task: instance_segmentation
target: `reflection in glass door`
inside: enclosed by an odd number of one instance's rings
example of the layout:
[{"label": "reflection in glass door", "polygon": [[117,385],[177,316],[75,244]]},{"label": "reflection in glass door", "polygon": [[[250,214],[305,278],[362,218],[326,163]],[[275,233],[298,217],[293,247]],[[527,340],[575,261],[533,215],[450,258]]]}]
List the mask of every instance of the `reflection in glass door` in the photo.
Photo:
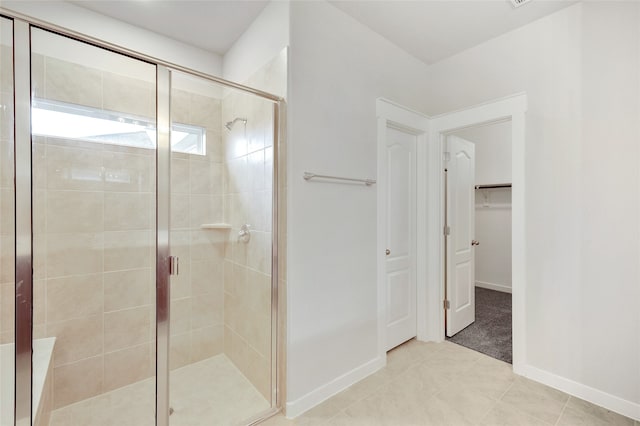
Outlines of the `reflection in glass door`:
[{"label": "reflection in glass door", "polygon": [[[100,424],[143,426],[155,424],[155,325],[156,101],[155,66],[39,29],[32,29],[31,76],[32,91],[33,261],[34,410],[38,408],[38,399],[51,405],[51,426]],[[39,382],[51,384],[40,395],[34,385]],[[53,367],[48,371],[46,366],[50,361]]]},{"label": "reflection in glass door", "polygon": [[179,274],[171,277],[171,319],[170,386],[171,426],[226,425],[239,424],[272,408],[272,373],[271,230],[273,147],[273,103],[249,94],[227,89],[215,83],[173,71],[171,97],[171,254],[180,260]]},{"label": "reflection in glass door", "polygon": [[14,187],[13,183],[14,175],[13,97],[14,93],[13,74],[13,22],[5,18],[0,18],[0,425],[13,425],[14,409],[14,386],[15,372],[14,367],[15,337],[14,333],[15,293],[15,256]]}]

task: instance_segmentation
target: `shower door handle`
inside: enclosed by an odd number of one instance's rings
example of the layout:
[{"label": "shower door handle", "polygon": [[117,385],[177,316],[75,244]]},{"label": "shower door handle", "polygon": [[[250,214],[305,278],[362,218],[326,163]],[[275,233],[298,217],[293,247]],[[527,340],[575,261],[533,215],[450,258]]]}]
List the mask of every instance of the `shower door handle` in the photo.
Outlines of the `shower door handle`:
[{"label": "shower door handle", "polygon": [[175,256],[169,256],[169,275],[179,275],[179,258]]}]

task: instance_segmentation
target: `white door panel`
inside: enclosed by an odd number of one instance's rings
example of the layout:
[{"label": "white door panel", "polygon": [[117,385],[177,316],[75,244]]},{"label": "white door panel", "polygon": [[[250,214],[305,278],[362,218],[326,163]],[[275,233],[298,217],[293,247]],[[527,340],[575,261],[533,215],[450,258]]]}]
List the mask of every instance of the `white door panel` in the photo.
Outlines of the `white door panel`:
[{"label": "white door panel", "polygon": [[447,139],[447,151],[449,155],[449,160],[447,164],[447,221],[450,231],[447,240],[447,298],[450,304],[446,312],[447,318],[447,336],[452,336],[475,321],[474,254],[472,243],[474,237],[475,218],[474,164],[474,143],[451,135]]},{"label": "white door panel", "polygon": [[416,154],[416,135],[388,127],[386,131],[386,180],[387,184],[386,203],[387,231],[386,240],[389,253],[386,257],[385,264],[387,289],[386,330],[387,337],[386,348],[388,350],[416,336],[416,273],[415,261],[416,241],[415,237],[416,219]]}]

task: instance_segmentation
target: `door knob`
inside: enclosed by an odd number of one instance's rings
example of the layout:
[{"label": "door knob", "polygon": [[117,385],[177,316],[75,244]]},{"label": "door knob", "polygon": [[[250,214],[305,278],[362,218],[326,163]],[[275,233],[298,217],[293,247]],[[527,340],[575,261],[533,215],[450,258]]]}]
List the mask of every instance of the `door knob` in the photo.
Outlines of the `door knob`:
[{"label": "door knob", "polygon": [[471,245],[474,246],[478,246],[480,244],[479,241],[475,240],[472,240]]},{"label": "door knob", "polygon": [[391,252],[390,249],[386,249],[385,253],[386,253],[387,256],[390,255]]}]

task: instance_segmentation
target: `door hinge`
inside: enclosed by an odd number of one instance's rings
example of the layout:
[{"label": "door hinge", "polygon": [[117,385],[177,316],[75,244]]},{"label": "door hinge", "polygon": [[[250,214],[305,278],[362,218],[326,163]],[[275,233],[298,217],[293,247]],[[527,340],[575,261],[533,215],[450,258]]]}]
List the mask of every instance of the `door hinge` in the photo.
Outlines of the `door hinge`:
[{"label": "door hinge", "polygon": [[450,301],[448,300],[444,300],[443,303],[443,307],[446,311],[446,309],[450,309]]},{"label": "door hinge", "polygon": [[443,230],[443,234],[446,236],[450,235],[451,231],[451,228],[448,226],[444,226]]},{"label": "door hinge", "polygon": [[448,163],[450,160],[450,153],[448,152],[443,152],[443,159],[445,163]]}]

